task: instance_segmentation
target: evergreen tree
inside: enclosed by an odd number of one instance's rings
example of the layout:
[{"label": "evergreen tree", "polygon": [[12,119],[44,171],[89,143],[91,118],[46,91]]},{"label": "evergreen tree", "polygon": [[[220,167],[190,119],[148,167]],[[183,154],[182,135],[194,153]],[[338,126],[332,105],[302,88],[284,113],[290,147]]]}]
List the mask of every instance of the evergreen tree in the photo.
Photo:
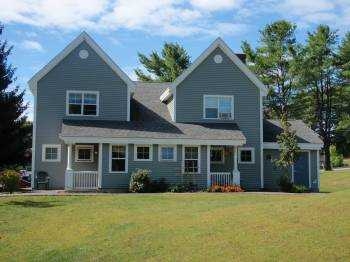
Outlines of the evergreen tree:
[{"label": "evergreen tree", "polygon": [[138,53],[139,61],[144,67],[148,73],[144,73],[140,68],[134,70],[139,80],[144,81],[169,82],[174,81],[190,64],[190,57],[186,51],[183,47],[176,43],[165,43],[163,48],[161,54],[159,54],[154,50],[148,57],[144,54]]},{"label": "evergreen tree", "polygon": [[301,79],[301,84],[304,88],[303,93],[303,99],[305,103],[303,109],[307,107],[309,109],[304,111],[308,113],[307,118],[312,127],[322,138],[324,143],[325,163],[325,170],[331,170],[330,155],[330,149],[336,125],[339,120],[339,113],[341,105],[339,98],[342,91],[342,79],[341,72],[337,64],[338,57],[336,45],[337,41],[337,34],[325,25],[321,25],[313,32],[308,34],[307,42],[304,50],[302,62],[299,67]]},{"label": "evergreen tree", "polygon": [[297,80],[297,72],[296,67],[300,48],[296,41],[295,34],[296,25],[284,20],[280,20],[266,26],[264,28],[260,33],[260,44],[254,51],[248,42],[244,41],[242,45],[242,51],[246,54],[248,63],[253,72],[255,72],[263,82],[269,89],[265,113],[268,117],[281,118],[282,115],[289,117],[290,113],[290,106],[292,102],[293,94]]},{"label": "evergreen tree", "polygon": [[8,46],[7,41],[2,39],[2,35],[4,28],[4,26],[0,24],[0,166],[19,164],[24,164],[23,162],[25,157],[23,152],[29,148],[25,148],[30,141],[28,137],[31,131],[26,124],[26,118],[23,114],[27,107],[23,102],[24,91],[20,91],[18,86],[15,85],[16,78],[14,75],[16,70],[12,65],[8,63],[8,56],[11,54],[12,46]]}]

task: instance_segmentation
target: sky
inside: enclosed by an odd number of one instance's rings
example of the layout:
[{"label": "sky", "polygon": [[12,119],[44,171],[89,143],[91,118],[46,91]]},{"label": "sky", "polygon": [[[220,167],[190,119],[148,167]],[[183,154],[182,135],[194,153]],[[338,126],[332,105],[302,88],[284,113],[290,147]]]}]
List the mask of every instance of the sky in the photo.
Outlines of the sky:
[{"label": "sky", "polygon": [[152,50],[160,51],[165,42],[176,42],[182,44],[194,61],[205,48],[218,37],[222,37],[235,52],[241,52],[241,42],[246,40],[254,46],[258,45],[259,37],[259,31],[267,24],[280,19],[285,19],[297,24],[296,34],[298,41],[303,42],[308,32],[312,32],[321,23],[330,25],[332,29],[337,30],[340,37],[350,30],[350,0],[191,0],[187,1],[181,0],[0,0],[0,22],[4,24],[5,28],[2,38],[7,40],[9,44],[14,46],[9,62],[17,68],[16,74],[17,78],[16,84],[25,91],[25,100],[29,106],[26,113],[31,120],[33,116],[32,108],[33,98],[26,83],[32,76],[44,66],[68,44],[83,31],[87,31],[103,49],[132,79],[136,80],[133,70],[141,66],[137,56],[138,52],[149,54]]}]

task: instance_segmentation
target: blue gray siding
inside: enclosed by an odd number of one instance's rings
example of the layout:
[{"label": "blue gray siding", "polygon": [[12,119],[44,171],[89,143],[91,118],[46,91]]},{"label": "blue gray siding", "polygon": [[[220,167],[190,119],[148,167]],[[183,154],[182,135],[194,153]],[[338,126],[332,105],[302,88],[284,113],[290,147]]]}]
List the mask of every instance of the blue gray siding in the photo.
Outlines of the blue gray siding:
[{"label": "blue gray siding", "polygon": [[[64,174],[67,162],[66,157],[67,148],[58,137],[60,132],[62,119],[89,119],[112,120],[127,120],[127,86],[119,76],[90,48],[86,42],[83,42],[75,49],[46,75],[42,79],[38,81],[37,96],[36,127],[36,142],[35,167],[36,171],[44,170],[49,173],[51,180],[51,187],[56,188],[64,188]],[[99,117],[70,117],[66,116],[66,90],[87,90],[100,92],[99,103]],[[41,162],[42,144],[61,144],[62,148],[61,156],[61,162]],[[80,58],[78,54],[81,49],[86,49],[89,53],[89,57],[85,60]]]},{"label": "blue gray siding", "polygon": [[153,161],[134,161],[134,145],[129,143],[128,162],[129,162],[128,173],[126,174],[109,173],[109,144],[103,144],[103,164],[102,189],[127,189],[129,184],[130,176],[136,169],[147,169],[151,171],[151,176],[153,180],[158,180],[164,177],[167,184],[179,184],[192,182],[202,188],[206,188],[207,182],[206,146],[201,146],[201,172],[198,174],[182,174],[182,146],[178,145],[177,148],[177,160],[172,162],[168,161],[164,162],[158,160],[158,145],[153,145]]},{"label": "blue gray siding", "polygon": [[[203,120],[203,94],[216,95],[234,95],[234,120],[231,122],[236,122],[246,137],[247,141],[246,146],[255,148],[255,164],[240,164],[239,169],[241,173],[241,177],[242,185],[248,189],[260,189],[260,156],[261,152],[260,135],[260,95],[259,90],[231,60],[218,48],[211,53],[182,83],[180,83],[176,90],[176,122],[198,122],[219,121],[217,120]],[[217,64],[212,60],[216,54],[220,54],[223,58],[223,63]]]}]

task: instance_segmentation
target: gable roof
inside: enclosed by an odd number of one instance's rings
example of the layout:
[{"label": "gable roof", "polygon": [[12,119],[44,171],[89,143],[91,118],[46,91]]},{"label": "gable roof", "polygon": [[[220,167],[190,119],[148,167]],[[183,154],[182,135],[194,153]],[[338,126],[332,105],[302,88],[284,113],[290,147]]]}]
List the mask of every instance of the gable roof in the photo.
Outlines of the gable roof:
[{"label": "gable roof", "polygon": [[87,33],[83,31],[82,33],[71,42],[58,54],[46,65],[33,76],[28,82],[31,91],[35,96],[37,87],[37,82],[42,78],[49,72],[67,56],[80,44],[84,41],[92,48],[107,65],[109,65],[112,70],[127,84],[129,88],[134,88],[134,82],[129,78],[127,74],[123,72],[119,66],[105,53],[102,49]]},{"label": "gable roof", "polygon": [[251,81],[259,88],[263,95],[267,95],[267,88],[258,78],[247,66],[246,64],[242,62],[240,58],[233,52],[223,40],[219,37],[191,64],[191,66],[186,69],[181,75],[177,77],[173,83],[173,89],[177,86],[184,80],[213,52],[216,48],[220,48],[233,62]]}]

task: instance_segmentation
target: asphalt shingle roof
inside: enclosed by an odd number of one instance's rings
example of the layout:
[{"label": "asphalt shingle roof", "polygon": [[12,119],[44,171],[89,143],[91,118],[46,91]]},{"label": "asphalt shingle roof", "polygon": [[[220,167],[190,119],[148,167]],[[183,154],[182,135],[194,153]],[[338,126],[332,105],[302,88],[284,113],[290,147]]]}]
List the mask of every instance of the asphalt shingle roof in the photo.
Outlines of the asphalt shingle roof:
[{"label": "asphalt shingle roof", "polygon": [[[300,120],[292,120],[288,122],[291,124],[291,129],[295,131],[296,131],[296,133],[297,139],[299,143],[304,143],[323,144],[323,143],[319,136],[302,121]],[[280,121],[276,120],[264,119],[264,142],[277,142],[277,135],[281,133],[282,129]]]}]

